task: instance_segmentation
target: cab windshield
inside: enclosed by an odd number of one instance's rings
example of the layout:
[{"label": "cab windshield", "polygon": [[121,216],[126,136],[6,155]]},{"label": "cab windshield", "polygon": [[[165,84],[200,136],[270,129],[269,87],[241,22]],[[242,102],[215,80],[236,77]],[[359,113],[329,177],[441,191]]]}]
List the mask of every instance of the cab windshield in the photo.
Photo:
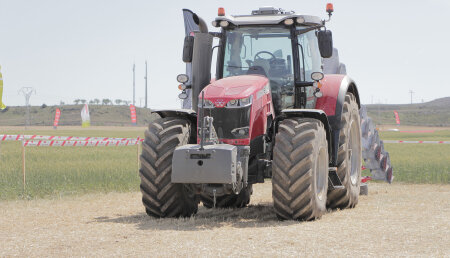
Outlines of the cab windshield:
[{"label": "cab windshield", "polygon": [[292,107],[294,103],[293,95],[294,91],[294,82],[293,59],[291,36],[290,30],[286,28],[276,27],[264,27],[242,27],[226,31],[226,44],[224,53],[223,74],[223,78],[227,77],[240,75],[257,74],[262,75],[269,78],[272,92],[272,98],[276,109],[280,109]]},{"label": "cab windshield", "polygon": [[284,80],[293,81],[292,46],[290,32],[287,28],[269,27],[243,27],[226,32],[227,37],[225,50],[223,72],[223,77],[227,77],[248,74],[259,74],[267,77],[280,83]]}]

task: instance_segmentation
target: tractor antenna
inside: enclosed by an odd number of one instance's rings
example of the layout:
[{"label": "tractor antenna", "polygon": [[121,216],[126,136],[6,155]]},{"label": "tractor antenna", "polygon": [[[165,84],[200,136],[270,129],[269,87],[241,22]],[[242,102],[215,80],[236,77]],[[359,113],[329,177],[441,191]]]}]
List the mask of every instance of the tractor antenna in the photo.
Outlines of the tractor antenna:
[{"label": "tractor antenna", "polygon": [[204,116],[204,91],[202,91],[202,100],[200,118],[201,138],[200,145],[201,143],[200,150],[204,150],[204,127],[204,120],[203,122]]}]

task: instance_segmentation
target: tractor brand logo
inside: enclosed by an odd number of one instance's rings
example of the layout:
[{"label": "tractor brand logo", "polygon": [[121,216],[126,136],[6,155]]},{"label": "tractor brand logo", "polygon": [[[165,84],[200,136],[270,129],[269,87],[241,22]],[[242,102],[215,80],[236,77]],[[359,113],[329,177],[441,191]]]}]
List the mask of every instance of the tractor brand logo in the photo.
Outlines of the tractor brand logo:
[{"label": "tractor brand logo", "polygon": [[224,107],[225,103],[226,102],[222,99],[218,99],[214,101],[214,104],[218,107]]}]

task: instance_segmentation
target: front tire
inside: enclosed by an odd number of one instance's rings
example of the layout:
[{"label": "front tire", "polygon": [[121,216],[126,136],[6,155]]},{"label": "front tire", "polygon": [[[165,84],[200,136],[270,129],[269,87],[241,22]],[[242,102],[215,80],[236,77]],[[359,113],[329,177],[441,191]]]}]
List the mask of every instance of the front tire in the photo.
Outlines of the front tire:
[{"label": "front tire", "polygon": [[315,119],[306,118],[284,119],[279,127],[275,143],[272,171],[273,175],[272,181],[274,208],[278,219],[311,220],[320,218],[326,210],[326,204],[328,184],[328,147],[325,130],[323,124],[319,121]]},{"label": "front tire", "polygon": [[141,163],[140,174],[141,182],[140,187],[142,194],[142,201],[148,215],[159,218],[170,217],[185,217],[190,216],[196,213],[198,209],[198,202],[194,193],[189,189],[188,185],[171,183],[172,161],[173,152],[177,146],[188,144],[190,136],[190,122],[184,119],[171,117],[157,119],[151,123],[145,133],[145,140],[142,145],[142,154],[140,158]]},{"label": "front tire", "polygon": [[360,191],[362,154],[361,147],[361,131],[359,111],[357,102],[353,94],[346,93],[340,125],[339,145],[337,161],[338,163],[337,173],[345,189],[338,189],[330,190],[328,194],[328,199],[327,206],[333,209],[339,208],[341,209],[348,208],[354,208],[357,204]]}]

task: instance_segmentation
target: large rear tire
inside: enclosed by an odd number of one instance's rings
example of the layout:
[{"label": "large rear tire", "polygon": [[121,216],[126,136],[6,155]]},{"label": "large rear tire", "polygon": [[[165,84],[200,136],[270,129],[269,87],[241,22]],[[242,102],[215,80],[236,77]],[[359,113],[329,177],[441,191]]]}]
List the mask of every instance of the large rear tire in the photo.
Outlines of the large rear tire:
[{"label": "large rear tire", "polygon": [[326,210],[326,203],[328,184],[328,147],[325,130],[323,124],[319,121],[315,119],[305,118],[285,119],[279,126],[275,144],[272,170],[273,176],[272,180],[274,208],[278,219],[311,220],[320,218]]},{"label": "large rear tire", "polygon": [[[250,200],[250,197],[252,193],[252,185],[248,185],[245,189],[244,187],[239,194],[229,194],[217,197],[216,198],[216,208],[241,208],[245,207],[249,204]],[[206,194],[202,194],[200,197],[204,207],[209,208],[213,208],[214,206],[214,197]]]},{"label": "large rear tire", "polygon": [[337,173],[345,189],[336,189],[328,191],[328,199],[327,203],[328,207],[334,209],[338,208],[342,209],[347,208],[352,208],[356,206],[358,202],[358,197],[360,192],[361,170],[362,159],[361,136],[360,118],[359,114],[358,105],[353,94],[346,93],[340,125],[339,145],[337,161],[338,162]]},{"label": "large rear tire", "polygon": [[142,194],[142,201],[148,215],[159,218],[170,217],[183,217],[190,216],[196,213],[198,209],[198,202],[194,193],[189,189],[188,185],[171,183],[172,161],[173,152],[177,146],[188,144],[190,136],[190,122],[184,119],[171,117],[157,119],[151,123],[145,133],[145,140],[142,145],[142,154],[140,158],[141,163],[140,174],[141,182],[140,187]]}]

